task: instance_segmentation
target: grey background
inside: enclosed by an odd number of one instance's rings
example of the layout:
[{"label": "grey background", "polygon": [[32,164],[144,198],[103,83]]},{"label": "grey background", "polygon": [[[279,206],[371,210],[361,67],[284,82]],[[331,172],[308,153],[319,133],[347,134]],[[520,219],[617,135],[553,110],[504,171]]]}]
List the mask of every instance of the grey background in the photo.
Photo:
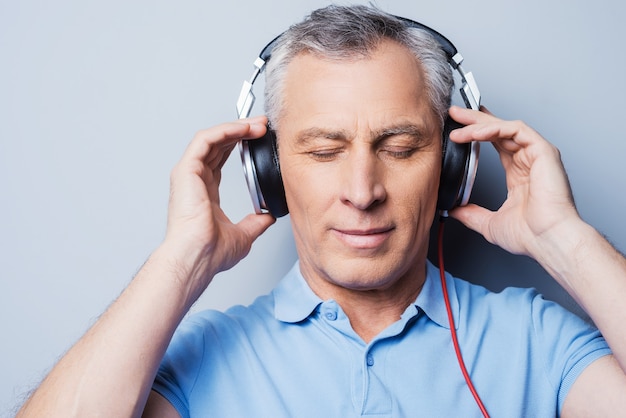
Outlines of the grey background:
[{"label": "grey background", "polygon": [[[12,408],[118,295],[164,235],[170,171],[196,130],[235,118],[234,103],[243,79],[249,77],[252,61],[265,43],[310,11],[328,1],[168,1],[0,0],[0,334],[0,414],[9,415]],[[621,47],[626,36],[624,4],[616,0],[438,1],[378,0],[383,10],[409,17],[436,28],[452,40],[466,58],[465,68],[474,72],[489,110],[504,118],[525,120],[561,149],[581,215],[612,240],[618,248],[626,249],[626,226],[621,216],[626,205],[623,157],[626,151],[622,125],[625,90],[622,74],[626,61]],[[531,259],[511,256],[486,244],[482,238],[450,221],[446,241],[447,269],[496,290],[508,285],[536,287],[574,311],[581,312]],[[288,221],[285,217],[255,243],[251,255],[233,269],[218,276],[193,309],[224,308],[236,303],[250,303],[258,294],[268,291],[296,259]],[[474,200],[495,209],[505,195],[502,171],[491,146],[483,149]],[[252,210],[237,154],[233,154],[224,170],[222,193],[225,211],[236,221]]]}]

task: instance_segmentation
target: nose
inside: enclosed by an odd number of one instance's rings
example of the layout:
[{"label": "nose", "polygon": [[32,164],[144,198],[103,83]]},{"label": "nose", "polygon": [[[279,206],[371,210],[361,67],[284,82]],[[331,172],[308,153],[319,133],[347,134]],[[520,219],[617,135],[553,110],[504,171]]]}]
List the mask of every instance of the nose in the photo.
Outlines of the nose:
[{"label": "nose", "polygon": [[352,150],[349,155],[343,162],[342,173],[341,175],[342,179],[341,198],[344,203],[352,206],[360,210],[366,210],[372,208],[386,200],[386,190],[384,186],[384,168],[373,150],[369,149],[367,150]]}]

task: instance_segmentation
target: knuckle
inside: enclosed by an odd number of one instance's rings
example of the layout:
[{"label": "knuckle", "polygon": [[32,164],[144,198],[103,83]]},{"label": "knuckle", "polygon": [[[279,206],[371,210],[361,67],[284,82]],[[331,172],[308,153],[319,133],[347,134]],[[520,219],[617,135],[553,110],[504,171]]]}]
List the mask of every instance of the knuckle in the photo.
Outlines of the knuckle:
[{"label": "knuckle", "polygon": [[558,159],[560,160],[561,158],[561,152],[557,147],[552,144],[548,143],[550,149],[552,154]]},{"label": "knuckle", "polygon": [[201,141],[206,139],[208,132],[208,130],[207,129],[204,129],[196,131],[192,139],[193,142]]},{"label": "knuckle", "polygon": [[177,163],[170,171],[170,183],[174,184],[176,180],[179,176],[180,168],[180,163]]},{"label": "knuckle", "polygon": [[524,122],[521,120],[513,120],[511,122],[516,129],[518,131],[522,131],[528,129],[528,125]]}]

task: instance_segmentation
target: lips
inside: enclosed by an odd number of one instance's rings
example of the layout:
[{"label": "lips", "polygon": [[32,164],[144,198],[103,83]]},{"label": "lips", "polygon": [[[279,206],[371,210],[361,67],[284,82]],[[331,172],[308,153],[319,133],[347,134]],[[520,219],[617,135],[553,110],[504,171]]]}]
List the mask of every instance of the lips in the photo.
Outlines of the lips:
[{"label": "lips", "polygon": [[333,229],[333,232],[338,239],[347,246],[357,249],[375,249],[381,246],[390,236],[394,228],[392,227],[377,227],[379,228],[365,229]]}]

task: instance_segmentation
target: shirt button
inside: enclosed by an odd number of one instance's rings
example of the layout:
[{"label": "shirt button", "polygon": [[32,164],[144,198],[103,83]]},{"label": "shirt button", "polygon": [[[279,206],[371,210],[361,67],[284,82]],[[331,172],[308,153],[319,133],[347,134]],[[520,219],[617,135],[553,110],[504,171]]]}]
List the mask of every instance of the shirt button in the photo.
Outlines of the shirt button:
[{"label": "shirt button", "polygon": [[367,365],[371,367],[372,366],[374,365],[374,357],[370,354],[368,354],[366,360]]},{"label": "shirt button", "polygon": [[329,310],[324,313],[324,314],[327,320],[332,321],[333,321],[337,319],[337,313],[338,312]]}]

